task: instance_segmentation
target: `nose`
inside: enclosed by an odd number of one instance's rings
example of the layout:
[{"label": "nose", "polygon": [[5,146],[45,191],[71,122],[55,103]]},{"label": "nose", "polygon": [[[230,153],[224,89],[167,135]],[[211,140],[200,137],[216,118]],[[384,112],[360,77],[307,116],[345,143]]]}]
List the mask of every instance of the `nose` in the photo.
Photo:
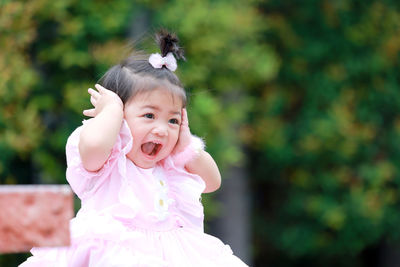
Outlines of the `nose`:
[{"label": "nose", "polygon": [[163,136],[161,137],[168,136],[168,132],[167,125],[162,124],[164,123],[160,123],[156,125],[155,126],[152,131],[152,133],[158,136]]}]

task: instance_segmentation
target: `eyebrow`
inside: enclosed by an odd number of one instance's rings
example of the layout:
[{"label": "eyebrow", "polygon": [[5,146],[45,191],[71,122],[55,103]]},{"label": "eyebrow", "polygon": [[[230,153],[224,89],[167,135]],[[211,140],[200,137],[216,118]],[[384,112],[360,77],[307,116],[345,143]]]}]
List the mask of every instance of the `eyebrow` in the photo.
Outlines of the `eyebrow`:
[{"label": "eyebrow", "polygon": [[[158,111],[160,111],[160,108],[156,106],[150,105],[146,105],[141,107],[144,109],[147,108],[152,109]],[[181,115],[181,112],[179,111],[171,111],[168,113],[175,115]]]}]

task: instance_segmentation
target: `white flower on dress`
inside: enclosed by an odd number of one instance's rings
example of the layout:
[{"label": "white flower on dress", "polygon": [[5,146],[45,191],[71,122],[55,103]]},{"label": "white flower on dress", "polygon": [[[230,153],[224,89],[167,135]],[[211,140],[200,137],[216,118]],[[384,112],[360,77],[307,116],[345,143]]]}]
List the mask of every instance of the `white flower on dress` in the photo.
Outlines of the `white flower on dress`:
[{"label": "white flower on dress", "polygon": [[158,185],[159,189],[158,190],[163,193],[167,194],[168,192],[168,186],[164,178],[162,177],[156,177],[158,181]]},{"label": "white flower on dress", "polygon": [[156,216],[158,221],[162,221],[166,219],[169,214],[168,209],[170,205],[174,202],[174,200],[169,198],[168,197],[166,194],[160,193],[162,194],[158,193],[154,199],[154,208]]},{"label": "white flower on dress", "polygon": [[156,170],[154,173],[156,181],[156,185],[157,191],[154,198],[154,211],[149,214],[156,219],[158,221],[162,221],[166,219],[168,217],[169,213],[168,209],[171,204],[174,203],[174,199],[169,198],[168,195],[168,186],[161,170]]}]

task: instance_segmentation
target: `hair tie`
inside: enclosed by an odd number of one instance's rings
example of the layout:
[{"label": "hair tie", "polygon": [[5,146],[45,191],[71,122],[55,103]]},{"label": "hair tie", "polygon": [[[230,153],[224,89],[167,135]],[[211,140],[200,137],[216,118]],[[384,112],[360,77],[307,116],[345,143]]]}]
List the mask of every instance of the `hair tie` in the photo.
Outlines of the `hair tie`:
[{"label": "hair tie", "polygon": [[161,68],[164,66],[166,66],[169,70],[174,71],[177,69],[177,63],[175,58],[171,52],[170,52],[164,57],[163,57],[158,53],[151,54],[148,61],[154,68]]}]

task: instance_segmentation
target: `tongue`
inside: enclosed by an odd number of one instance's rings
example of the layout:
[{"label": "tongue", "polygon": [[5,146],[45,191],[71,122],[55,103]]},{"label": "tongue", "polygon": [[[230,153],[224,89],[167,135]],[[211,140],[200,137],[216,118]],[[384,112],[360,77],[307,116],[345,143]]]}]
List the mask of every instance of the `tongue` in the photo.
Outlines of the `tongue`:
[{"label": "tongue", "polygon": [[150,155],[153,151],[156,145],[156,144],[152,142],[149,142],[142,145],[142,151],[146,154]]}]

